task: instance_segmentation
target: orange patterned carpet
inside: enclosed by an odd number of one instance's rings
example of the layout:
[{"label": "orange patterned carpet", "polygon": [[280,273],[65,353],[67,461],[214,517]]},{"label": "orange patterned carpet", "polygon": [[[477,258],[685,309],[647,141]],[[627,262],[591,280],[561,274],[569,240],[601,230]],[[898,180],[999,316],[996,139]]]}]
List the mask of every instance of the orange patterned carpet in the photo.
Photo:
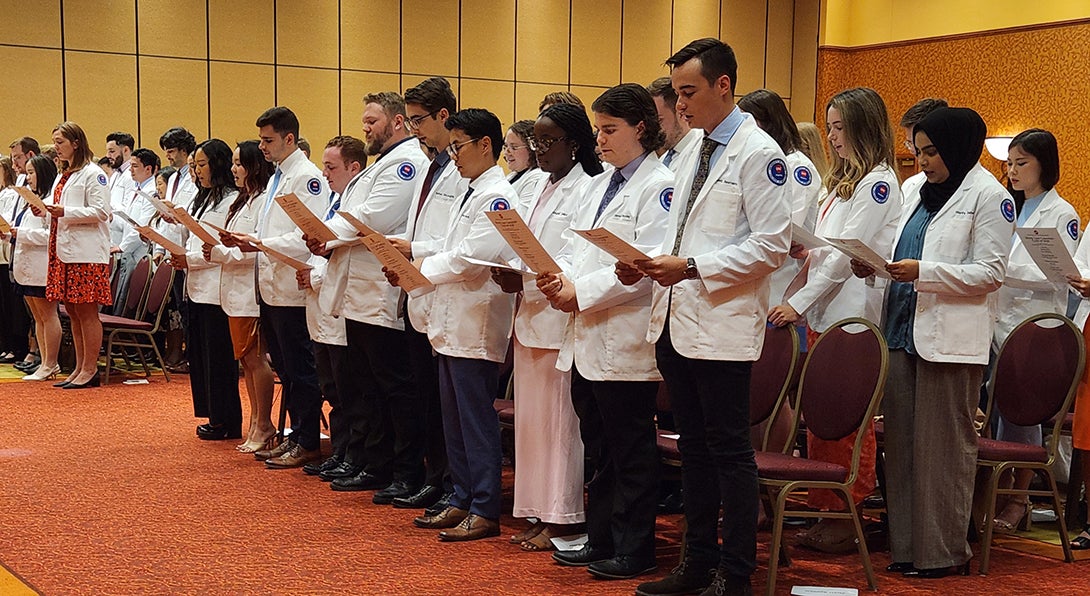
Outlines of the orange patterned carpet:
[{"label": "orange patterned carpet", "polygon": [[[631,594],[638,581],[606,582],[593,580],[584,570],[558,567],[547,554],[521,552],[503,538],[467,544],[439,544],[434,533],[409,526],[415,512],[371,505],[368,493],[334,493],[323,483],[294,471],[268,471],[251,457],[234,452],[234,442],[203,442],[196,439],[186,376],[167,384],[159,375],[148,385],[113,385],[99,390],[63,391],[44,384],[5,383],[0,388],[0,562],[44,595],[211,594]],[[991,575],[913,583],[880,572],[880,591],[891,594],[979,594],[1074,593],[1086,584],[1086,563],[1066,565],[1056,559],[1060,550],[1051,546],[1042,557],[997,547]],[[858,557],[794,551],[794,566],[782,571],[777,591],[787,595],[792,584],[866,588]],[[678,548],[677,515],[658,520],[660,575],[676,563]],[[764,585],[767,533],[763,535],[755,584]],[[521,521],[503,518],[504,537],[523,529]],[[889,563],[887,554],[874,555],[876,570]],[[0,576],[0,592],[6,596],[11,592]],[[506,477],[508,510],[511,477]]]}]

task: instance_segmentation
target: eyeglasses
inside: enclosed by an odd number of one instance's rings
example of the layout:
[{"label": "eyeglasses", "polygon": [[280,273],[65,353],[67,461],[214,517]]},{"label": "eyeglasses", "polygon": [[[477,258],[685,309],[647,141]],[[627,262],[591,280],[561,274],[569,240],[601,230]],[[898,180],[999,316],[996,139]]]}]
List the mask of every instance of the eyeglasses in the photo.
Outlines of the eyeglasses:
[{"label": "eyeglasses", "polygon": [[439,109],[426,114],[410,117],[406,119],[406,123],[407,127],[411,130],[417,130],[424,119],[431,117],[438,113]]},{"label": "eyeglasses", "polygon": [[517,151],[528,147],[528,145],[517,145],[505,143],[504,142],[503,147],[504,150]]},{"label": "eyeglasses", "polygon": [[542,153],[546,152],[557,142],[568,139],[567,137],[551,138],[540,138],[532,137],[527,140],[528,148],[537,153]]},{"label": "eyeglasses", "polygon": [[480,140],[480,138],[474,138],[467,141],[460,143],[451,143],[446,149],[447,154],[453,159],[457,157],[462,147]]}]

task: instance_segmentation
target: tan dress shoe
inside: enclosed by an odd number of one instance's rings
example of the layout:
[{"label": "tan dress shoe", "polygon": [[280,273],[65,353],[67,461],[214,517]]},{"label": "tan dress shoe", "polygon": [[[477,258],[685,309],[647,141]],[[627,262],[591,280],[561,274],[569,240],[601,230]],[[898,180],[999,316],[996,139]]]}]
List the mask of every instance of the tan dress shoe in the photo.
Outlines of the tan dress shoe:
[{"label": "tan dress shoe", "polygon": [[475,514],[470,514],[457,526],[448,530],[441,531],[438,536],[439,540],[452,542],[457,541],[468,541],[481,539],[500,535],[500,527],[498,522],[481,517]]},{"label": "tan dress shoe", "polygon": [[470,513],[466,510],[457,508],[453,506],[449,506],[435,516],[422,516],[418,517],[413,520],[414,525],[421,528],[430,529],[438,529],[453,528],[465,520]]},{"label": "tan dress shoe", "polygon": [[279,469],[296,468],[301,467],[308,463],[321,459],[321,449],[310,450],[306,450],[296,443],[289,451],[278,456],[265,460],[266,468]]},{"label": "tan dress shoe", "polygon": [[265,461],[269,459],[279,457],[290,450],[295,444],[290,438],[286,438],[282,442],[271,449],[265,449],[256,451],[253,453],[255,458],[259,461]]}]

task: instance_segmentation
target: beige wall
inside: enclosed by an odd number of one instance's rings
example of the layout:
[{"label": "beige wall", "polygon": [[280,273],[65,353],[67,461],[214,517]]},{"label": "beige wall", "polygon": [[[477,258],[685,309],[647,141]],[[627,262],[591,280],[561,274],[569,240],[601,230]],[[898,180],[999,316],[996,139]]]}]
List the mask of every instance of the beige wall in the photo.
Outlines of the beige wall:
[{"label": "beige wall", "polygon": [[0,140],[7,142],[28,133],[45,143],[54,124],[66,118],[83,124],[97,153],[104,150],[104,136],[115,129],[133,132],[139,145],[157,149],[159,134],[177,124],[190,129],[199,140],[213,136],[232,142],[255,136],[254,120],[266,107],[289,105],[300,117],[303,135],[318,147],[335,134],[360,135],[360,97],[367,92],[404,89],[433,74],[449,77],[463,107],[488,107],[506,123],[534,116],[541,97],[549,91],[571,90],[589,104],[603,90],[622,81],[645,83],[668,72],[662,63],[674,51],[695,37],[718,36],[734,46],[740,62],[738,93],[768,87],[783,95],[799,120],[813,120],[819,21],[818,3],[805,0],[371,0],[0,0],[0,45],[10,72],[0,85]]}]

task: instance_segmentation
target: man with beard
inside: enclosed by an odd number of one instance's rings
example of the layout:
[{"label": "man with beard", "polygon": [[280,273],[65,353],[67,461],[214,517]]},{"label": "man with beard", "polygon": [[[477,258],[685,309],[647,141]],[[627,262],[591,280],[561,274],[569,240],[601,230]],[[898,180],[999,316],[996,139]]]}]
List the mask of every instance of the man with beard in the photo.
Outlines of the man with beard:
[{"label": "man with beard", "polygon": [[32,137],[24,136],[12,142],[9,146],[11,160],[17,176],[15,186],[25,186],[26,172],[25,166],[28,160],[40,153],[40,148],[38,142]]},{"label": "man with beard", "polygon": [[[321,312],[345,318],[349,358],[354,363],[358,389],[339,396],[351,429],[344,462],[326,475],[337,474],[330,484],[334,491],[377,491],[372,499],[375,504],[390,504],[394,498],[411,496],[420,490],[424,480],[424,452],[423,413],[410,364],[407,337],[397,311],[401,290],[386,283],[379,260],[365,247],[339,239],[325,244],[308,239],[312,253],[331,257],[319,297]],[[382,235],[404,234],[416,179],[425,171],[429,161],[416,140],[406,131],[404,99],[394,91],[364,95],[363,129],[368,153],[378,159],[347,186],[340,207]],[[334,217],[326,223],[341,239],[353,239],[358,233],[344,218]]]},{"label": "man with beard", "polygon": [[[109,177],[108,185],[111,199],[111,209],[115,211],[124,210],[124,205],[131,196],[136,185],[130,175],[130,161],[135,144],[132,134],[121,132],[113,132],[106,136],[106,158],[112,171]],[[126,232],[127,224],[119,218],[115,218],[110,223],[111,241],[114,247],[118,246]]]}]

